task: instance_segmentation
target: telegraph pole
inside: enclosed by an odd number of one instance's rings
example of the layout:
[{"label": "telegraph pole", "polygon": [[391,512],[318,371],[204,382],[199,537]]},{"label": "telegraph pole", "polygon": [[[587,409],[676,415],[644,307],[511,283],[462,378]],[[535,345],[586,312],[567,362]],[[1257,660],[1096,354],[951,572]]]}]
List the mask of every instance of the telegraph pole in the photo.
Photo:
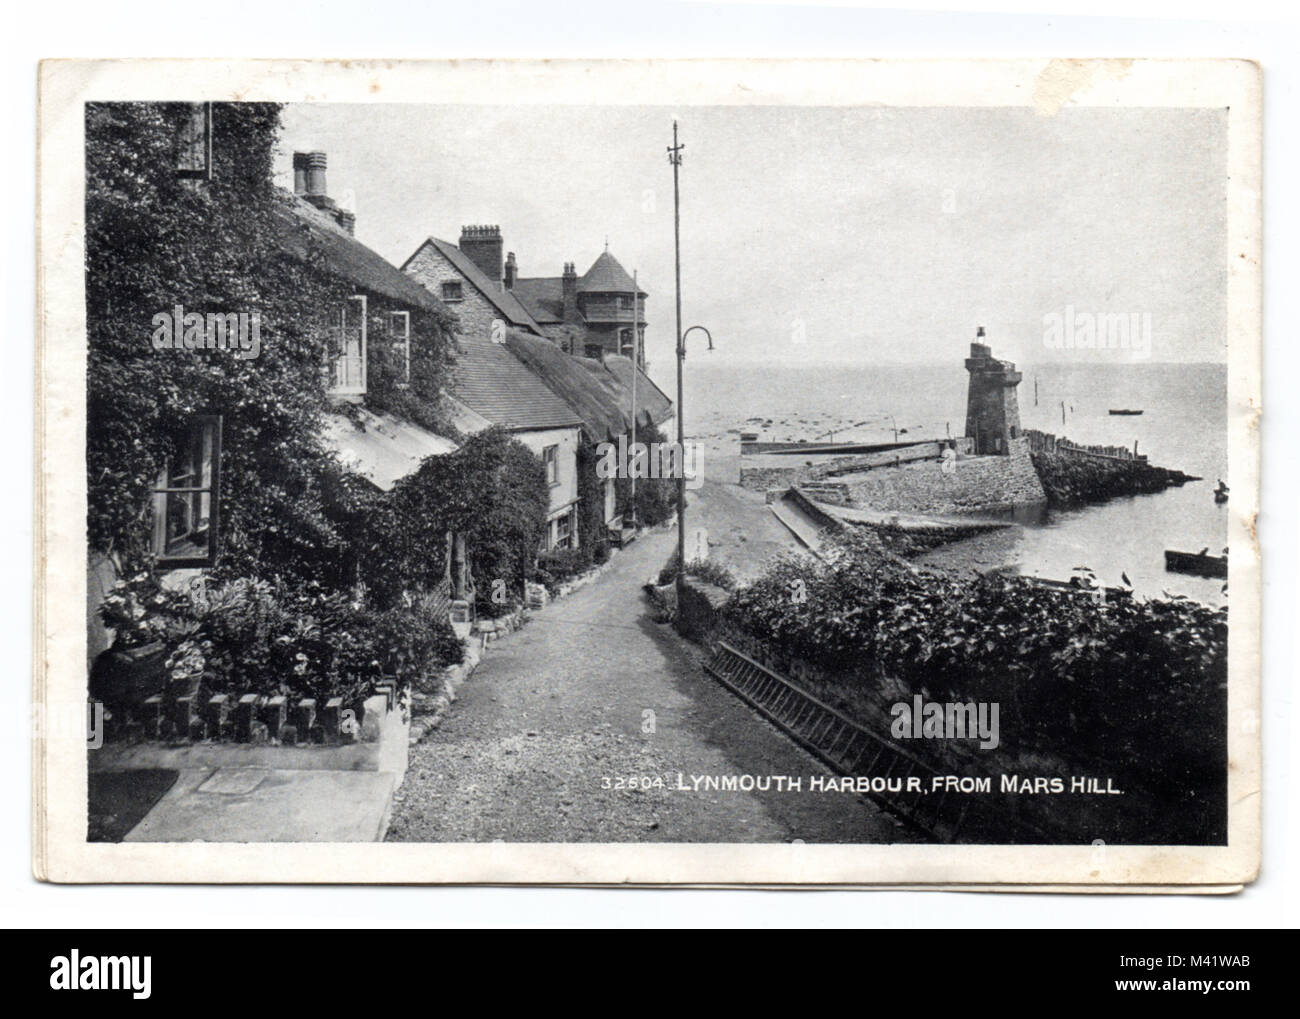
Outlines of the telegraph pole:
[{"label": "telegraph pole", "polygon": [[667,149],[673,171],[674,193],[674,226],[676,305],[677,413],[677,498],[679,571],[676,584],[680,607],[686,566],[685,549],[685,484],[684,467],[685,463],[683,409],[683,363],[685,354],[682,330],[681,297],[680,212],[679,170],[682,158],[681,153],[684,146],[678,143],[678,124],[674,119],[673,130],[673,145]]}]

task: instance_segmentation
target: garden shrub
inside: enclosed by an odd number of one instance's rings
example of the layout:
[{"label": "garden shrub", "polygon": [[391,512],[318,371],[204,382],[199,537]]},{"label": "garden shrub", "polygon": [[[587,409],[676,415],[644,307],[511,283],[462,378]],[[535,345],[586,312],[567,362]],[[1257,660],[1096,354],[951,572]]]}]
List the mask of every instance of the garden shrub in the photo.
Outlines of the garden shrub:
[{"label": "garden shrub", "polygon": [[1223,787],[1226,760],[1227,612],[1184,599],[1142,599],[1123,591],[1100,598],[1092,591],[1048,588],[1025,578],[991,575],[966,579],[925,573],[898,562],[866,555],[850,543],[827,563],[793,555],[776,560],[759,580],[735,593],[723,611],[724,621],[792,660],[803,660],[837,682],[848,701],[862,705],[864,717],[888,708],[887,702],[920,693],[929,700],[995,702],[1001,704],[1002,755],[1043,754],[1094,770],[1099,768],[1172,803],[1186,801],[1189,789],[1211,790]]},{"label": "garden shrub", "polygon": [[[712,560],[698,559],[687,561],[686,574],[701,581],[730,591],[736,588],[736,580],[733,574],[722,564]],[[674,582],[680,572],[680,559],[675,551],[658,575],[658,582],[660,586]]]},{"label": "garden shrub", "polygon": [[328,590],[314,583],[298,586],[252,578],[197,584],[188,592],[164,591],[150,575],[143,573],[117,583],[100,610],[106,624],[117,628],[119,646],[134,646],[156,640],[167,646],[170,678],[176,682],[200,676],[209,691],[237,696],[249,693],[314,697],[320,702],[339,695],[349,704],[365,699],[382,677],[396,677],[402,687],[433,670],[463,661],[464,647],[444,617],[433,613],[424,599],[408,599],[386,609],[369,607],[359,598]]},{"label": "garden shrub", "polygon": [[593,563],[592,550],[580,546],[576,549],[562,549],[550,550],[539,555],[533,571],[532,579],[546,586],[549,593],[554,594],[561,583],[590,569]]}]

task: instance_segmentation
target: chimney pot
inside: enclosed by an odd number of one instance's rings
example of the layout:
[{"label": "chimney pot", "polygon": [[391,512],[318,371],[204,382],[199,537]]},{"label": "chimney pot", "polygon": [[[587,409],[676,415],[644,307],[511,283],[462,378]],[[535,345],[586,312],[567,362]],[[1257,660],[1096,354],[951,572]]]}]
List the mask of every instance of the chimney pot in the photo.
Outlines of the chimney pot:
[{"label": "chimney pot", "polygon": [[319,150],[306,154],[304,159],[305,169],[305,191],[307,195],[323,196],[327,194],[326,178],[327,154]]},{"label": "chimney pot", "polygon": [[564,321],[576,323],[579,319],[579,313],[577,297],[577,278],[574,263],[565,262],[562,277],[562,316]]},{"label": "chimney pot", "polygon": [[308,153],[294,152],[293,157],[294,191],[295,195],[304,195],[307,189]]},{"label": "chimney pot", "polygon": [[506,289],[513,289],[514,284],[517,277],[517,266],[515,252],[508,252],[506,257],[504,275],[504,285]]},{"label": "chimney pot", "polygon": [[503,260],[503,242],[499,226],[495,225],[468,225],[462,227],[459,248],[492,282],[501,283],[504,273]]}]

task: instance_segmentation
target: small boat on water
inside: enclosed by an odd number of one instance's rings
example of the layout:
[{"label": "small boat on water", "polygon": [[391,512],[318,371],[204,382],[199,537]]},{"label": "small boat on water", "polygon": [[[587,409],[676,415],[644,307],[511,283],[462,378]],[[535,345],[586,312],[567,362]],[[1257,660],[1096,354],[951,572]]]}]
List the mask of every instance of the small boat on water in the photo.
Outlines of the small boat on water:
[{"label": "small boat on water", "polygon": [[1228,577],[1228,562],[1227,555],[1217,556],[1208,555],[1206,550],[1196,553],[1192,553],[1166,549],[1165,556],[1166,571],[1207,577],[1224,578]]},{"label": "small boat on water", "polygon": [[1220,504],[1228,502],[1229,488],[1220,479],[1214,493],[1214,498],[1216,503]]},{"label": "small boat on water", "polygon": [[1139,416],[1144,413],[1144,409],[1109,409],[1109,414],[1113,416]]}]

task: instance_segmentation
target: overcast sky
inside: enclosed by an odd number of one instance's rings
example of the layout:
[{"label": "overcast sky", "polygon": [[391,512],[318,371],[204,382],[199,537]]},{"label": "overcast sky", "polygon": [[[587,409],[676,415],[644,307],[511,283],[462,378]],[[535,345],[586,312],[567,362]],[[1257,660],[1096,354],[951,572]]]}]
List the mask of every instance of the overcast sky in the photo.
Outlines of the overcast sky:
[{"label": "overcast sky", "polygon": [[329,193],[357,212],[356,236],[399,266],[430,234],[455,242],[463,223],[499,224],[523,276],[558,276],[566,260],[583,273],[606,244],[648,293],[647,357],[661,363],[670,358],[674,335],[672,177],[666,154],[676,113],[685,150],[681,173],[683,325],[706,324],[732,361],[940,363],[962,355],[978,324],[985,326],[996,354],[1028,365],[1080,355],[1044,347],[1044,315],[1074,311],[1151,314],[1154,361],[1222,360],[1225,347],[1225,115],[1211,110],[1065,110],[1052,118],[1014,109],[503,107],[299,104],[285,110],[278,179],[289,187],[292,150],[326,150]]}]

